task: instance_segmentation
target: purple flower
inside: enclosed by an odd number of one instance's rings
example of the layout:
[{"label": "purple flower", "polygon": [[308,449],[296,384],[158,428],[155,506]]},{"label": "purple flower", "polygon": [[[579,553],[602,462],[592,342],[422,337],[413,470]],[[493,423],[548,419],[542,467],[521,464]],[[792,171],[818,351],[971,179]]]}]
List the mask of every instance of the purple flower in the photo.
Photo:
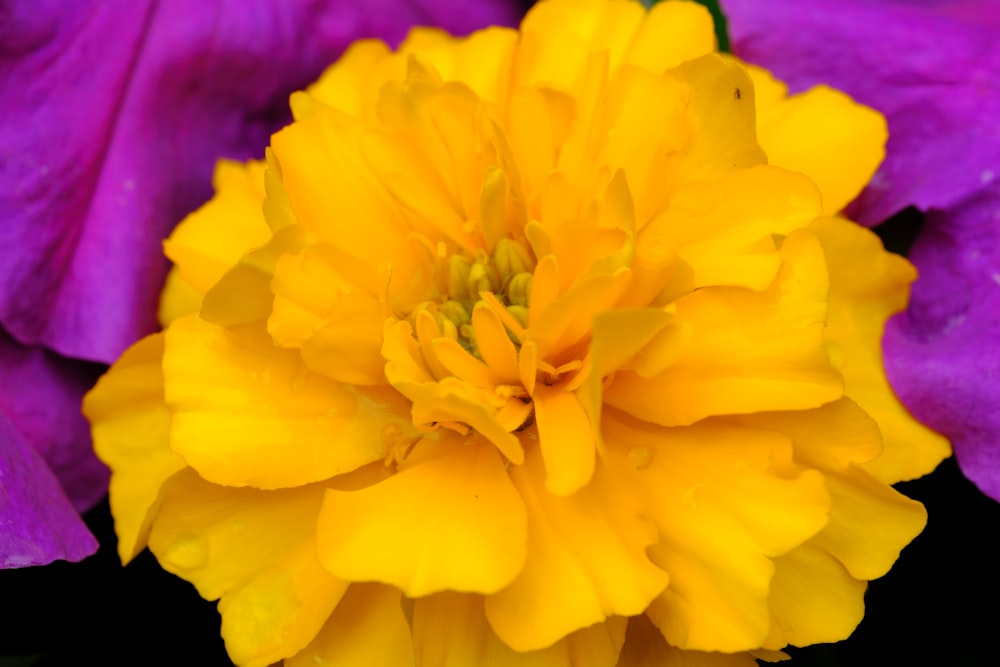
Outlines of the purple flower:
[{"label": "purple flower", "polygon": [[156,328],[156,306],[166,269],[160,244],[175,223],[210,196],[212,167],[219,156],[240,159],[261,156],[270,134],[288,120],[288,93],[307,85],[355,39],[374,36],[397,43],[413,24],[438,25],[459,35],[489,24],[514,24],[519,16],[518,3],[501,1],[337,0],[174,0],[165,3],[152,0],[4,0],[0,2],[0,567],[42,564],[58,558],[80,560],[98,547],[77,514],[93,505],[105,492],[108,472],[91,453],[88,430],[79,410],[80,400],[101,369],[95,362],[112,362],[128,345]]},{"label": "purple flower", "polygon": [[910,205],[926,212],[925,225],[909,256],[921,272],[908,310],[890,321],[883,341],[888,374],[896,392],[917,418],[950,438],[965,474],[991,497],[1000,500],[1000,120],[1000,3],[974,0],[723,0],[736,54],[769,68],[797,90],[822,82],[841,89],[887,115],[890,133],[886,160],[866,190],[847,210],[859,221],[874,225]]}]

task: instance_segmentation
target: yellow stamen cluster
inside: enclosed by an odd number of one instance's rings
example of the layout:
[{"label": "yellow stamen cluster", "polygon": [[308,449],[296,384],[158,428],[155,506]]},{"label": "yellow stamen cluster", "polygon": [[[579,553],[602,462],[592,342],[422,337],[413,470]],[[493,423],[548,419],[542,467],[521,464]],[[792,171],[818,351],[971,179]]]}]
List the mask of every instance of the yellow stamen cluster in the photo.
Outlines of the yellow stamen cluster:
[{"label": "yellow stamen cluster", "polygon": [[[509,238],[500,238],[490,255],[481,250],[474,255],[464,252],[449,254],[447,244],[441,242],[434,248],[437,298],[421,301],[411,313],[397,315],[405,318],[415,327],[420,313],[426,312],[432,316],[444,336],[457,341],[475,357],[482,359],[475,337],[471,318],[477,303],[485,302],[507,321],[512,316],[521,330],[528,326],[529,298],[536,261],[529,246]],[[521,343],[517,337],[511,337],[515,344]]]}]

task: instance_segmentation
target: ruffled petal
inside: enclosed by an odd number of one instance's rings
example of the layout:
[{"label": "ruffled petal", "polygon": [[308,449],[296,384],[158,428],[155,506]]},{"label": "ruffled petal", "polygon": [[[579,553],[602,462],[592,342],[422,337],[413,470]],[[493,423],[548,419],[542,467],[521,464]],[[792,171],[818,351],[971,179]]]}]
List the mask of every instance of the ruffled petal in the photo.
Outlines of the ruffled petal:
[{"label": "ruffled petal", "polygon": [[381,354],[381,337],[386,314],[384,306],[372,295],[357,291],[343,276],[343,266],[338,257],[312,245],[297,255],[284,255],[277,263],[271,289],[274,294],[273,310],[268,320],[268,330],[279,347],[300,347],[304,363],[310,368],[340,382],[364,385],[385,384],[384,360]]},{"label": "ruffled petal", "polygon": [[[318,81],[307,89],[309,96],[322,104],[358,118],[371,118],[377,114],[380,89],[388,82],[400,82],[405,78],[410,56],[415,53],[445,79],[462,82],[481,98],[502,104],[506,96],[508,82],[505,74],[518,39],[517,31],[494,26],[476,32],[464,41],[456,40],[438,29],[420,28],[412,30],[396,52],[390,52],[382,42],[360,41],[352,45],[340,60],[325,71]],[[316,109],[310,100],[293,100],[293,112],[298,117],[307,115]]]},{"label": "ruffled petal", "polygon": [[609,452],[589,485],[566,497],[551,494],[545,487],[546,476],[537,449],[531,449],[523,465],[511,470],[511,477],[528,510],[528,558],[520,575],[505,589],[487,598],[485,607],[491,626],[506,644],[519,651],[537,650],[549,646],[570,633],[616,615],[627,616],[641,613],[666,585],[669,578],[648,559],[645,549],[656,540],[655,528],[642,517],[643,509],[630,466],[619,452]]},{"label": "ruffled petal", "polygon": [[843,219],[828,218],[817,221],[810,228],[822,244],[831,275],[830,305],[825,337],[832,360],[844,377],[845,393],[876,419],[882,432],[885,449],[879,457],[863,465],[868,471],[887,483],[913,479],[928,473],[951,452],[948,443],[943,437],[917,422],[897,399],[885,375],[880,344],[887,319],[906,306],[909,285],[916,273],[906,260],[884,250],[877,236],[864,228]]},{"label": "ruffled petal", "polygon": [[852,470],[847,475],[825,475],[832,502],[829,525],[815,538],[815,543],[840,561],[852,576],[858,579],[869,580],[884,576],[898,558],[901,550],[921,532],[926,524],[927,512],[920,503],[910,499],[861,470]]},{"label": "ruffled petal", "polygon": [[207,480],[222,484],[268,488],[296,486],[344,473],[386,456],[388,446],[383,429],[395,423],[399,429],[409,427],[408,408],[392,390],[370,390],[339,384],[307,370],[296,353],[275,348],[267,336],[248,330],[242,338],[191,315],[174,322],[165,334],[164,387],[166,402],[171,411],[170,446]]},{"label": "ruffled petal", "polygon": [[705,652],[679,649],[667,643],[659,629],[645,615],[629,617],[625,641],[616,667],[649,667],[654,665],[658,667],[759,667],[752,655],[744,652],[732,654]]},{"label": "ruffled petal", "polygon": [[163,353],[163,334],[154,334],[133,345],[97,383],[84,399],[83,412],[91,422],[95,452],[113,471],[109,490],[110,504],[118,540],[118,553],[123,563],[127,563],[145,547],[149,529],[159,507],[161,488],[168,479],[185,467],[183,459],[169,449],[170,416],[164,401],[162,365]]},{"label": "ruffled petal", "polygon": [[819,197],[815,184],[801,176],[765,165],[737,172],[710,184],[693,186],[684,189],[672,199],[670,207],[643,228],[637,242],[639,247],[662,245],[676,248],[678,256],[690,266],[693,273],[693,287],[728,285],[764,290],[775,279],[781,264],[781,255],[772,239],[774,235],[787,235],[808,225],[820,212]]},{"label": "ruffled petal", "polygon": [[358,491],[328,491],[317,526],[321,562],[334,575],[350,581],[377,581],[397,586],[410,598],[445,590],[494,593],[510,583],[525,565],[526,520],[524,506],[511,483],[496,449],[480,440],[466,445],[451,438],[442,443],[442,455],[406,468],[382,482]]},{"label": "ruffled petal", "polygon": [[414,648],[409,625],[403,610],[404,599],[399,589],[375,583],[356,583],[351,585],[312,643],[284,663],[288,667],[355,667],[363,665],[383,665],[395,667],[414,667]]},{"label": "ruffled petal", "polygon": [[264,244],[270,237],[270,231],[264,218],[263,205],[265,196],[264,163],[252,161],[244,164],[221,160],[216,167],[213,183],[216,194],[211,200],[183,220],[164,243],[164,253],[182,275],[203,294],[248,250]]},{"label": "ruffled petal", "polygon": [[914,286],[910,310],[889,322],[884,341],[886,370],[896,392],[916,417],[952,440],[962,470],[986,493],[1000,500],[1000,454],[995,446],[1000,434],[996,383],[989,380],[999,366],[994,342],[1000,330],[997,282],[1000,271],[996,237],[1000,165],[995,120],[1000,114],[1000,91],[995,82],[1000,63],[995,47],[997,13],[991,3],[872,3],[855,0],[811,0],[790,4],[773,0],[723,0],[737,55],[768,67],[797,90],[816,83],[831,84],[886,115],[890,132],[885,162],[849,212],[864,224],[876,224],[910,205],[928,212],[922,232],[909,255],[922,277]]},{"label": "ruffled petal", "polygon": [[919,502],[912,501],[862,469],[883,455],[878,424],[847,397],[818,409],[796,414],[781,413],[759,414],[739,418],[740,423],[777,432],[792,439],[795,460],[821,471],[831,500],[827,525],[807,543],[774,560],[775,572],[770,591],[771,629],[763,647],[778,650],[787,644],[800,645],[837,641],[846,638],[860,622],[864,609],[865,581],[883,576],[897,559],[902,549],[924,528],[927,514]]},{"label": "ruffled petal", "polygon": [[546,469],[546,489],[552,494],[566,496],[576,492],[590,481],[595,469],[596,449],[596,439],[594,429],[582,404],[575,394],[558,389],[550,391],[539,388],[535,393],[533,402],[539,440],[539,445]]},{"label": "ruffled petal", "polygon": [[711,415],[740,414],[776,409],[807,409],[837,399],[842,395],[842,378],[830,366],[822,339],[827,312],[828,278],[819,243],[810,233],[801,231],[786,238],[779,252],[785,261],[775,282],[763,293],[740,288],[708,287],[677,300],[677,319],[691,324],[691,340],[671,366],[649,378],[632,371],[618,373],[604,392],[605,402],[641,419],[669,426],[689,424]]},{"label": "ruffled petal", "polygon": [[769,597],[772,623],[770,634],[764,645],[781,648],[789,644],[799,646],[840,641],[847,638],[862,620],[864,613],[864,594],[867,587],[866,582],[852,578],[843,565],[825,549],[810,543],[774,560],[775,572],[771,585]]},{"label": "ruffled petal", "polygon": [[716,37],[712,17],[705,7],[692,2],[662,2],[654,5],[628,45],[623,62],[630,65],[636,65],[656,74],[716,50]]},{"label": "ruffled petal", "polygon": [[449,667],[464,667],[468,665],[487,667],[613,667],[624,640],[626,619],[618,617],[578,630],[545,649],[523,652],[513,650],[498,637],[490,627],[483,610],[483,600],[480,596],[447,592],[417,599],[413,604],[413,644],[418,665]]},{"label": "ruffled petal", "polygon": [[603,417],[607,444],[626,451],[639,468],[638,479],[648,514],[659,530],[660,540],[648,549],[650,558],[671,577],[669,586],[646,611],[670,643],[684,649],[731,652],[759,648],[769,631],[768,591],[774,568],[771,559],[790,551],[818,533],[827,522],[831,501],[819,472],[801,471],[792,463],[792,442],[778,433],[706,422],[684,428],[662,428],[608,412]]},{"label": "ruffled petal", "polygon": [[855,103],[847,95],[826,86],[817,86],[799,94],[789,97],[785,86],[764,69],[750,66],[748,70],[757,90],[758,137],[771,165],[806,174],[819,187],[823,197],[823,215],[835,215],[858,195],[867,184],[884,158],[887,129],[884,117],[872,109]]},{"label": "ruffled petal", "polygon": [[236,663],[250,667],[264,667],[296,653],[312,641],[348,586],[322,570],[316,556],[314,527],[325,489],[316,485],[289,490],[267,491],[221,487],[205,482],[189,469],[171,479],[164,488],[161,507],[149,537],[150,548],[164,568],[191,581],[207,599],[221,598],[222,632],[229,652]]}]

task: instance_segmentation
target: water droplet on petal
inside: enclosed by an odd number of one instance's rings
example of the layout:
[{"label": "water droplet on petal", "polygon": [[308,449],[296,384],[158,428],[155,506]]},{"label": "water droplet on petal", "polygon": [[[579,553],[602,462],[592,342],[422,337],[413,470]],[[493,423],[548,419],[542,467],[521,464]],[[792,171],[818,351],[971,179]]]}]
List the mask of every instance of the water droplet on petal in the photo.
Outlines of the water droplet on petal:
[{"label": "water droplet on petal", "polygon": [[629,450],[628,457],[636,469],[642,470],[648,467],[651,463],[654,456],[653,450],[647,447],[636,447]]}]

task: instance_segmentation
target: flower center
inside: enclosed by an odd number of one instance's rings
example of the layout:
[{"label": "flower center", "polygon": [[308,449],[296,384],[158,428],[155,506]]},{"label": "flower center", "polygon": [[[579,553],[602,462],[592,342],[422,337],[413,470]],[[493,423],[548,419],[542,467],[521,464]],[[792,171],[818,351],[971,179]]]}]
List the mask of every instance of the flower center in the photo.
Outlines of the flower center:
[{"label": "flower center", "polygon": [[[407,317],[413,326],[422,311],[432,315],[444,335],[458,341],[471,355],[482,359],[472,324],[472,317],[476,304],[487,299],[497,302],[525,329],[528,325],[529,298],[536,261],[532,251],[525,243],[504,237],[496,243],[492,253],[481,250],[473,254],[466,252],[448,254],[444,243],[438,244],[435,270],[436,296],[420,303]],[[520,341],[512,336],[511,341],[519,347]]]}]

